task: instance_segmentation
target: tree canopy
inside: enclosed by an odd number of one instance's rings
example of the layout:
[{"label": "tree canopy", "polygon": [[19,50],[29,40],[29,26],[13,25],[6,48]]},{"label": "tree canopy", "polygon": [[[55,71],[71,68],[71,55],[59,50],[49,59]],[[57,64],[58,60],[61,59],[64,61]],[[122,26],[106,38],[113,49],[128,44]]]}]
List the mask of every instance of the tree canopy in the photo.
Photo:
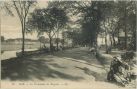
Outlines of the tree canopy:
[{"label": "tree canopy", "polygon": [[68,18],[64,10],[60,8],[53,7],[49,7],[47,8],[39,9],[35,9],[33,13],[31,13],[31,19],[30,17],[28,21],[29,27],[30,28],[32,29],[30,30],[35,30],[37,31],[39,35],[45,33],[46,33],[50,40],[50,48],[51,50],[53,45],[52,43],[52,39],[56,34],[59,30],[65,26],[68,20]]}]

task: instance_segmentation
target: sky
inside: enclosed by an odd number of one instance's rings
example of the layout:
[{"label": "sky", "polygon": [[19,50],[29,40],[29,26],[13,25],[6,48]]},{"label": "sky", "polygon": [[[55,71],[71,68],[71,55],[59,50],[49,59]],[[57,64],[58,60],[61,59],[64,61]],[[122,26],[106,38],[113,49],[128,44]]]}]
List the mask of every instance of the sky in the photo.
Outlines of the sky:
[{"label": "sky", "polygon": [[[14,11],[15,16],[13,17],[14,16],[10,16],[3,12],[1,12],[1,35],[5,37],[5,39],[22,38],[20,37],[22,37],[21,30],[21,25],[18,17],[17,16],[16,12]],[[47,6],[47,1],[40,1],[36,4],[38,4],[37,7],[42,8]],[[35,32],[34,34],[30,35],[32,34],[26,34],[26,38],[35,39],[37,39],[37,35]]]}]

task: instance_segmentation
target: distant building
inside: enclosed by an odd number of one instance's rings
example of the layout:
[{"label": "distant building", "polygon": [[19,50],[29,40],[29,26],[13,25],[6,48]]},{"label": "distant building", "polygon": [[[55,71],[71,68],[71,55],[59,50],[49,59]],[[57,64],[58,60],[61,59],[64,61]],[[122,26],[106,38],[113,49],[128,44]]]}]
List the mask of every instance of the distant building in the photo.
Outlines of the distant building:
[{"label": "distant building", "polygon": [[[119,35],[119,47],[120,49],[124,49],[125,45],[125,32],[120,32]],[[128,33],[127,36],[127,44],[130,44],[132,36],[132,35]]]},{"label": "distant building", "polygon": [[[119,35],[119,42],[121,43],[125,42],[125,33],[124,32],[120,32]],[[127,42],[131,42],[130,41],[132,37],[132,35],[131,34],[127,34]]]},{"label": "distant building", "polygon": [[[106,44],[105,41],[105,37],[104,36],[98,35],[97,41],[98,45],[98,46],[102,46]],[[107,38],[107,45],[110,45],[111,43],[110,39],[110,35],[109,34],[106,36]]]}]

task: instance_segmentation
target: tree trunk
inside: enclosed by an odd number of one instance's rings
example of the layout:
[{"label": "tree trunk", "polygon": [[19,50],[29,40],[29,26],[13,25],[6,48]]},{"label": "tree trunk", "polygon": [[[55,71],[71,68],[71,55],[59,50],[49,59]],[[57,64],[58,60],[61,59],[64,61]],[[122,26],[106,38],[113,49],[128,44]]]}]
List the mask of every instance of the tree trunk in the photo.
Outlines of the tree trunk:
[{"label": "tree trunk", "polygon": [[95,41],[95,46],[98,46],[97,37],[98,39],[98,34],[96,32]]},{"label": "tree trunk", "polygon": [[105,25],[105,21],[104,19],[104,23],[105,33],[105,43],[106,53],[108,53],[108,49],[107,40],[107,29]]},{"label": "tree trunk", "polygon": [[117,48],[119,48],[120,44],[120,35],[119,37],[120,30],[118,28],[118,39]]},{"label": "tree trunk", "polygon": [[64,49],[65,40],[63,37],[62,42],[63,40],[62,45]]},{"label": "tree trunk", "polygon": [[127,28],[126,27],[127,23],[126,19],[127,19],[126,6],[126,2],[125,4],[125,49],[127,49]]},{"label": "tree trunk", "polygon": [[57,51],[58,51],[59,39],[58,37],[59,33],[58,31],[57,33],[57,45],[56,43],[57,47]]},{"label": "tree trunk", "polygon": [[114,34],[112,34],[113,44],[114,48],[116,46],[116,42],[115,39]]},{"label": "tree trunk", "polygon": [[22,39],[22,55],[24,55],[24,51],[25,45],[24,46],[25,42],[24,43],[25,39],[25,36],[23,31],[22,36],[23,34]]},{"label": "tree trunk", "polygon": [[57,52],[58,50],[58,46],[59,42],[58,41],[58,37],[57,40]]},{"label": "tree trunk", "polygon": [[127,49],[127,30],[125,30],[125,49]]},{"label": "tree trunk", "polygon": [[105,35],[105,41],[106,53],[108,53],[108,49],[107,40],[107,35]]},{"label": "tree trunk", "polygon": [[40,50],[42,48],[41,45],[41,41],[40,44]]},{"label": "tree trunk", "polygon": [[25,22],[20,23],[22,24],[22,56],[24,56],[24,50],[25,46],[24,48],[25,44],[24,46],[25,42],[24,43],[25,40],[25,27],[24,29],[25,25],[24,27],[25,23],[24,25]]},{"label": "tree trunk", "polygon": [[113,40],[111,36],[110,36],[111,48],[113,45],[113,41],[111,40]]},{"label": "tree trunk", "polygon": [[52,53],[53,50],[52,39],[53,38],[49,37],[50,45],[50,50]]},{"label": "tree trunk", "polygon": [[102,45],[104,42],[104,37],[102,37]]}]

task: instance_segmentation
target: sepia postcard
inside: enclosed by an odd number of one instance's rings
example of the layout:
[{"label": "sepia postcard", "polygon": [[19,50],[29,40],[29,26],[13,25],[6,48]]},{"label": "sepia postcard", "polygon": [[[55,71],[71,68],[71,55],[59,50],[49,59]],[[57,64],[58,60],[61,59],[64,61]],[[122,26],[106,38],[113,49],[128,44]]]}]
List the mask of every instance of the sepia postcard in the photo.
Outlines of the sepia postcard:
[{"label": "sepia postcard", "polygon": [[3,89],[136,89],[137,66],[136,61],[137,61],[136,56],[137,55],[136,48],[136,21],[137,3],[136,1],[112,0],[105,1],[99,0],[74,0],[32,0],[0,0],[0,41],[1,77],[0,88]]}]

